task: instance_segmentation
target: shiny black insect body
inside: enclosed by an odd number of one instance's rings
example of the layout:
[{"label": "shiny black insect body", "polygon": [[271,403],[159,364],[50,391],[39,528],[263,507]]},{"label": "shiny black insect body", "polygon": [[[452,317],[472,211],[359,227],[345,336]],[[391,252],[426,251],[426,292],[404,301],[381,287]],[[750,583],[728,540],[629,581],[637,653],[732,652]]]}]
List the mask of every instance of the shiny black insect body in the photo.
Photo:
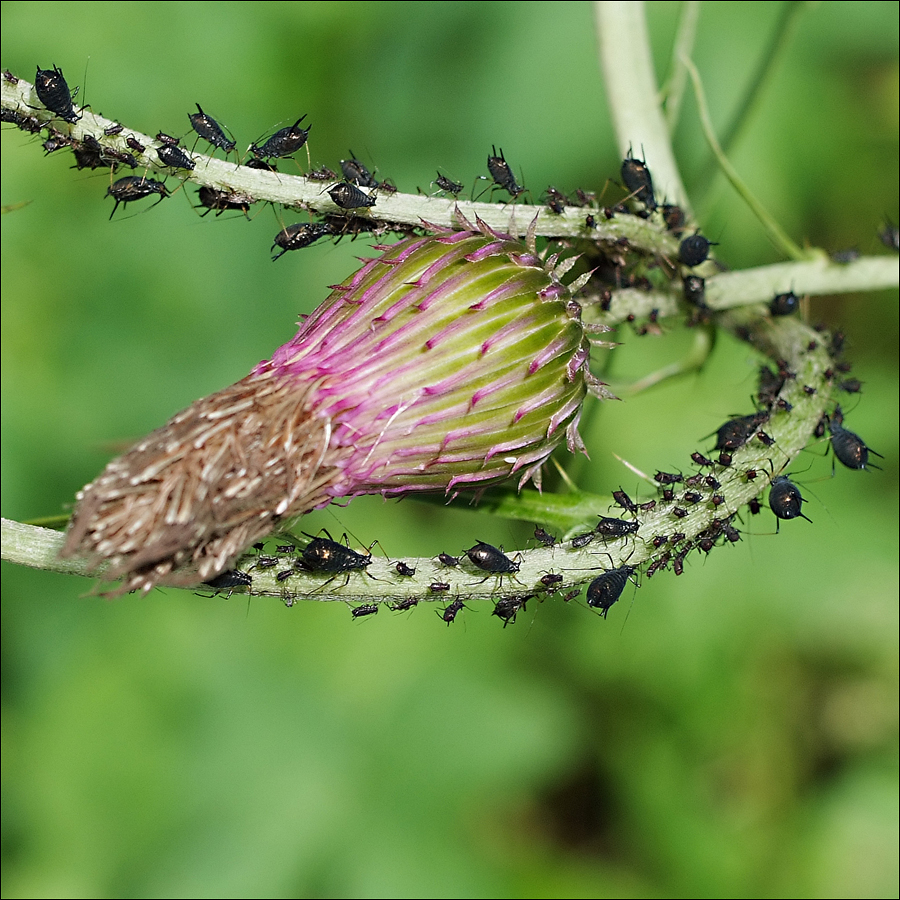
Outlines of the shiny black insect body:
[{"label": "shiny black insect body", "polygon": [[405,561],[398,561],[395,566],[395,568],[398,574],[405,577],[411,577],[415,575],[416,569],[411,567]]},{"label": "shiny black insect body", "polygon": [[329,538],[316,537],[311,540],[303,550],[298,562],[299,566],[309,572],[335,575],[360,570],[365,570],[371,563],[372,559],[371,552],[364,554],[356,552],[344,543],[334,541]]},{"label": "shiny black insect body", "polygon": [[228,153],[235,148],[235,141],[228,139],[219,123],[203,111],[199,104],[196,104],[198,112],[193,114],[188,114],[192,128],[200,137],[216,148],[223,149]]},{"label": "shiny black insect body", "polygon": [[684,478],[682,474],[678,473],[667,473],[658,471],[654,477],[654,480],[661,485],[670,485],[683,482]]},{"label": "shiny black insect body", "polygon": [[503,628],[515,622],[516,616],[519,610],[524,608],[527,601],[511,598],[504,598],[496,602],[492,614],[500,618],[503,622]]},{"label": "shiny black insect body", "polygon": [[324,223],[313,222],[311,223],[296,223],[284,228],[276,235],[271,250],[278,246],[282,250],[272,257],[273,262],[289,251],[302,249],[309,246],[330,232]]},{"label": "shiny black insect body", "polygon": [[306,118],[305,114],[292,125],[280,130],[267,139],[264,144],[260,147],[255,144],[250,144],[249,152],[260,159],[280,158],[290,156],[302,148],[306,143],[311,126],[305,129],[299,127],[301,122]]},{"label": "shiny black insect body", "polygon": [[667,229],[677,236],[680,236],[684,228],[686,218],[683,209],[676,205],[664,204],[662,208],[663,218]]},{"label": "shiny black insect body", "polygon": [[836,458],[848,468],[855,469],[880,468],[868,462],[870,453],[882,458],[880,454],[868,447],[858,435],[842,427],[843,416],[840,406],[836,406],[834,415],[829,422],[829,430],[831,437],[831,444]]},{"label": "shiny black insect body", "polygon": [[698,232],[682,240],[679,246],[679,259],[682,264],[688,267],[694,267],[699,265],[707,259],[712,243],[705,237]]},{"label": "shiny black insect body", "polygon": [[762,430],[756,433],[756,438],[767,447],[771,447],[776,443],[775,439]]},{"label": "shiny black insect body", "polygon": [[239,587],[246,587],[252,585],[252,577],[246,572],[238,570],[227,570],[212,578],[202,583],[216,590],[220,590],[233,589]]},{"label": "shiny black insect body", "polygon": [[495,185],[508,192],[515,199],[526,190],[518,185],[510,167],[504,156],[502,147],[498,154],[496,148],[492,145],[492,154],[487,157],[487,167]]},{"label": "shiny black insect body", "polygon": [[475,546],[467,550],[466,554],[473,565],[491,575],[513,575],[520,570],[520,562],[509,557],[499,548],[482,541],[478,541]]},{"label": "shiny black insect body", "polygon": [[651,212],[657,208],[652,182],[651,174],[644,161],[631,157],[630,152],[623,162],[621,168],[621,176],[626,188],[635,199],[645,204],[646,208]]},{"label": "shiny black insect body", "polygon": [[351,609],[351,614],[354,619],[376,614],[378,613],[379,608],[378,604],[373,603],[371,604],[364,604]]},{"label": "shiny black insect body", "polygon": [[640,524],[636,521],[630,521],[609,517],[601,516],[599,521],[595,528],[595,532],[603,538],[617,538],[636,533]]},{"label": "shiny black insect body", "polygon": [[104,128],[103,133],[107,136],[112,136],[120,134],[123,131],[124,127],[121,123],[115,123]]},{"label": "shiny black insect body", "polygon": [[337,173],[330,169],[324,166],[323,166],[318,169],[309,171],[306,176],[307,180],[322,181],[336,181],[338,178]]},{"label": "shiny black insect body", "polygon": [[613,498],[618,505],[627,511],[635,513],[639,510],[637,506],[624,491],[621,489],[612,493]]},{"label": "shiny black insect body", "polygon": [[439,561],[445,566],[450,567],[455,567],[459,565],[459,558],[450,555],[442,551],[438,556]]},{"label": "shiny black insect body", "polygon": [[619,599],[631,575],[635,571],[634,567],[626,565],[603,573],[592,581],[586,592],[586,601],[589,606],[600,611],[601,617],[606,618],[609,610]]},{"label": "shiny black insect body", "polygon": [[11,124],[24,131],[29,133],[36,134],[40,133],[43,128],[43,124],[37,117],[24,114],[16,110],[10,109],[3,107],[0,111],[0,120],[4,123]]},{"label": "shiny black insect body", "polygon": [[178,146],[179,142],[179,138],[160,131],[157,133],[156,138],[161,144],[169,146]]},{"label": "shiny black insect body", "polygon": [[541,576],[540,580],[546,589],[554,588],[564,580],[563,575],[551,572]]},{"label": "shiny black insect body", "polygon": [[712,467],[715,463],[710,459],[698,452],[691,453],[691,460],[697,465],[703,467]]},{"label": "shiny black insect body", "polygon": [[277,572],[275,577],[277,582],[281,583],[285,581],[289,578],[296,575],[298,573],[293,569],[288,569]]},{"label": "shiny black insect body", "polygon": [[741,448],[770,416],[766,411],[758,413],[731,419],[718,429],[716,433],[717,438],[716,449],[731,452]]},{"label": "shiny black insect body", "polygon": [[674,507],[672,510],[673,515],[680,519],[688,516],[689,514],[685,509],[678,507]]},{"label": "shiny black insect body", "polygon": [[547,547],[553,547],[556,542],[556,538],[544,529],[538,526],[536,526],[534,530],[534,537],[543,545]]},{"label": "shiny black insect body", "polygon": [[569,203],[569,198],[552,186],[549,186],[545,192],[548,207],[554,214],[561,215],[565,212],[565,208]]},{"label": "shiny black insect body", "polygon": [[796,485],[785,476],[777,476],[772,482],[769,494],[769,504],[772,511],[779,520],[791,520],[799,517],[811,522],[806,515],[802,513],[801,504],[805,501]]},{"label": "shiny black insect body", "polygon": [[700,492],[689,491],[684,493],[683,498],[684,501],[690,503],[695,504],[703,500],[703,496]]},{"label": "shiny black insect body", "polygon": [[165,143],[160,147],[156,148],[156,153],[160,161],[165,165],[171,168],[187,170],[192,170],[196,167],[194,162],[188,153],[176,145]]},{"label": "shiny black insect body", "polygon": [[442,582],[432,582],[429,586],[429,591],[437,593],[450,591],[450,584]]},{"label": "shiny black insect body", "polygon": [[436,178],[433,183],[441,190],[455,197],[463,190],[464,185],[456,182],[438,172]]},{"label": "shiny black insect body", "polygon": [[147,197],[153,194],[159,194],[159,199],[155,202],[158,203],[170,194],[163,183],[150,179],[134,176],[126,176],[119,179],[108,188],[106,195],[114,197],[115,205],[109,219],[112,218],[120,203],[125,204]]},{"label": "shiny black insect body", "polygon": [[595,532],[586,532],[574,536],[571,540],[571,545],[573,549],[582,548],[592,542],[596,535]]},{"label": "shiny black insect body", "polygon": [[684,277],[683,286],[684,297],[687,302],[699,307],[705,308],[705,279],[699,276],[693,275]]},{"label": "shiny black insect body", "polygon": [[758,515],[761,510],[761,506],[760,502],[758,498],[754,497],[748,501],[748,508],[751,515]]},{"label": "shiny black insect body", "polygon": [[343,209],[354,209],[374,206],[376,202],[376,194],[367,194],[354,185],[346,182],[342,182],[328,189],[328,193],[336,205]]},{"label": "shiny black insect body", "polygon": [[247,194],[220,190],[207,185],[201,185],[198,191],[198,197],[200,204],[207,209],[201,215],[205,216],[212,210],[219,216],[222,212],[230,210],[241,211],[246,217],[253,199]]},{"label": "shiny black insect body", "polygon": [[769,304],[769,310],[773,316],[784,316],[794,314],[799,308],[799,298],[791,291],[785,293],[776,295]]},{"label": "shiny black insect body", "polygon": [[345,180],[360,187],[371,188],[376,188],[380,185],[365,165],[355,158],[355,155],[351,149],[351,159],[340,161],[341,170]]},{"label": "shiny black insect body", "polygon": [[464,606],[463,600],[458,599],[450,603],[450,605],[443,610],[438,612],[442,620],[449,625],[454,621],[457,615]]},{"label": "shiny black insect body", "polygon": [[389,605],[392,611],[403,611],[408,610],[416,606],[419,602],[417,598],[406,598]]},{"label": "shiny black insect body", "polygon": [[74,109],[71,92],[60,68],[55,66],[49,70],[42,70],[38,66],[35,78],[35,89],[39,99],[46,108],[68,123],[75,123],[80,118]]}]

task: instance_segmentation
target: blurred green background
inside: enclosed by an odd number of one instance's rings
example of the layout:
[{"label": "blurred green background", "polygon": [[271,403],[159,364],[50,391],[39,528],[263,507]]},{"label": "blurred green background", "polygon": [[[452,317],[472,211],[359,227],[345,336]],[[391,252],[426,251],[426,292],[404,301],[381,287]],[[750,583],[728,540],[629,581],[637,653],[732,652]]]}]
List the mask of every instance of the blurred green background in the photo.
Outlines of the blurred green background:
[{"label": "blurred green background", "polygon": [[[511,629],[476,606],[448,629],[429,607],[354,622],[343,605],[212,598],[172,590],[111,602],[86,595],[91,582],[3,565],[3,897],[670,897],[896,897],[897,880],[897,294],[814,299],[809,318],[844,328],[864,393],[846,423],[885,456],[883,472],[836,472],[820,445],[795,464],[813,522],[785,522],[777,539],[769,512],[746,524],[745,540],[629,590],[606,622],[577,603],[532,603]],[[537,197],[547,184],[599,190],[619,169],[597,65],[588,3],[2,3],[2,65],[31,81],[36,67],[61,66],[95,110],[146,132],[183,133],[195,102],[232,129],[240,147],[307,112],[313,163],[333,166],[350,150],[405,190],[428,189],[437,169],[470,186],[496,143]],[[198,218],[181,192],[145,215],[109,217],[108,176],[74,171],[64,151],[45,159],[37,139],[3,128],[2,203],[31,202],[2,221],[3,516],[24,519],[58,513],[123,444],[158,426],[196,398],[235,381],[292,335],[298,314],[312,309],[367,251],[366,241],[318,246],[269,262],[277,216]],[[732,161],[797,241],[884,254],[875,234],[885,215],[898,219],[898,3],[833,2],[809,8]],[[613,452],[644,469],[680,467],[729,414],[749,411],[756,362],[743,345],[723,338],[706,372],[601,411],[586,439],[592,455],[582,486],[603,492],[638,485]],[[345,509],[315,513],[307,529],[351,530],[366,544],[377,537],[392,557],[458,552],[477,538],[522,547],[531,531],[470,510],[363,498]],[[721,129],[780,16],[782,3],[704,3],[695,56]],[[729,189],[717,189],[701,221],[734,268],[777,260],[775,252]],[[686,340],[677,328],[661,340],[623,332],[613,374],[632,378],[678,356]],[[688,97],[675,143],[689,188],[709,173],[693,101]],[[678,3],[651,3],[648,10],[659,74],[666,69]]]}]

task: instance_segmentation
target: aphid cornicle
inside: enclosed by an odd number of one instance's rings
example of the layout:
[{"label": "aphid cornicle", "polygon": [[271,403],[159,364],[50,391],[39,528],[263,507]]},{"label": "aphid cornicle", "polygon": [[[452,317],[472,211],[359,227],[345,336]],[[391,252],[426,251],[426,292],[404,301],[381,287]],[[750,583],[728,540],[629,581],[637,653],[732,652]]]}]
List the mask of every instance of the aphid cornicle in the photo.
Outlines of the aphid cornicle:
[{"label": "aphid cornicle", "polygon": [[831,444],[836,458],[845,466],[852,469],[862,470],[879,467],[869,463],[869,454],[871,453],[882,458],[880,454],[868,447],[858,435],[842,427],[843,415],[840,405],[837,405],[828,426],[831,437]]},{"label": "aphid cornicle", "polygon": [[60,68],[55,65],[49,70],[41,70],[38,65],[35,78],[35,90],[41,103],[49,110],[68,123],[73,124],[80,118],[73,107],[72,94]]},{"label": "aphid cornicle", "polygon": [[601,617],[606,618],[609,610],[620,597],[631,575],[635,571],[634,567],[626,565],[603,573],[592,581],[587,590],[586,595],[587,604],[591,607],[599,610]]},{"label": "aphid cornicle", "polygon": [[228,139],[219,123],[203,111],[199,104],[196,104],[198,112],[193,114],[188,114],[192,128],[197,134],[215,148],[223,149],[227,153],[235,148],[235,141]]},{"label": "aphid cornicle", "polygon": [[778,519],[790,520],[800,517],[812,522],[802,511],[802,505],[805,501],[796,485],[785,476],[779,475],[773,479],[769,494],[769,506]]}]

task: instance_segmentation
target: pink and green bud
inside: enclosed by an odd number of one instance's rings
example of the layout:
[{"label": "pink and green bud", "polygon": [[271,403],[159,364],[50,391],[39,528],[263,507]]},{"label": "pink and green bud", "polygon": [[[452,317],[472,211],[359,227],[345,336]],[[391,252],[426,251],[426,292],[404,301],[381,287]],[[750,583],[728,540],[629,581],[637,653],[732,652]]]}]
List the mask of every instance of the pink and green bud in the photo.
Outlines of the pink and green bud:
[{"label": "pink and green bud", "polygon": [[465,222],[466,229],[404,240],[387,248],[339,286],[302,324],[297,335],[235,385],[199,401],[108,466],[104,473],[82,491],[63,554],[88,556],[95,564],[109,563],[107,578],[124,578],[123,590],[148,589],[155,584],[190,584],[209,579],[230,566],[241,552],[284,522],[334,500],[362,494],[478,490],[511,477],[539,482],[541,465],[564,440],[571,451],[581,448],[577,427],[586,394],[607,396],[589,371],[590,344],[570,288],[560,280],[572,263],[541,259],[531,238],[525,242]]}]

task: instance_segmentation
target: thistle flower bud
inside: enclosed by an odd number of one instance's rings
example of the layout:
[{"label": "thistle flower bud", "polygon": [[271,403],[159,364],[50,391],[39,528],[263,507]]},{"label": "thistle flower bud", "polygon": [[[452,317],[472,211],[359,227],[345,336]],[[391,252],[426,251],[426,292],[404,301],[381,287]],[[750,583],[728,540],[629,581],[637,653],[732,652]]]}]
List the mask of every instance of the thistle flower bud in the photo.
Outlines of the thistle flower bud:
[{"label": "thistle flower bud", "polygon": [[609,396],[588,371],[590,345],[572,289],[560,280],[574,262],[539,258],[531,231],[525,243],[462,219],[464,230],[402,240],[367,262],[302,323],[297,335],[238,383],[195,403],[113,462],[80,493],[62,556],[86,556],[96,569],[106,562],[105,579],[124,579],[119,593],[164,584],[187,586],[216,577],[249,546],[285,522],[335,499],[359,495],[478,489],[517,475],[520,487],[531,478],[539,485],[540,466],[564,439],[571,450],[583,449],[577,427],[586,393]]}]

